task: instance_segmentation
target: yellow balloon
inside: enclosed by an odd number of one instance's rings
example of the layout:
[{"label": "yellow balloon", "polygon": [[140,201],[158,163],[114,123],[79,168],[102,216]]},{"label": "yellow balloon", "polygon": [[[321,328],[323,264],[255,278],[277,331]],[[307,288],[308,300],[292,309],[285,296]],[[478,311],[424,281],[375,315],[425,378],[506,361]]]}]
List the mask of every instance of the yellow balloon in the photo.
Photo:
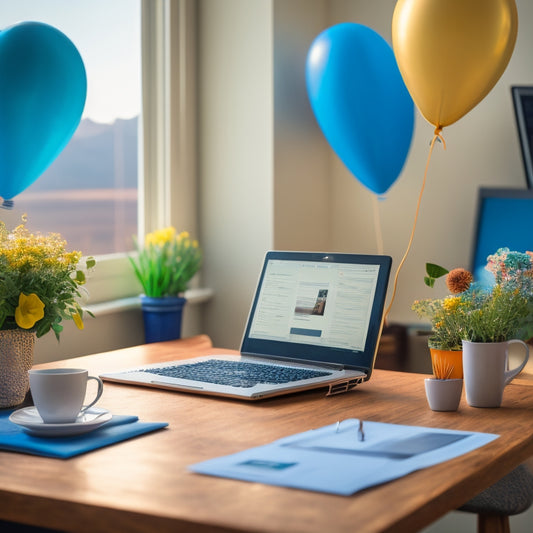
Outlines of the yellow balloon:
[{"label": "yellow balloon", "polygon": [[514,0],[398,0],[394,11],[392,23],[392,38],[394,54],[405,83],[415,103],[424,117],[438,129],[457,121],[479,103],[491,90],[503,73],[511,57],[516,40],[518,25],[518,15]]}]

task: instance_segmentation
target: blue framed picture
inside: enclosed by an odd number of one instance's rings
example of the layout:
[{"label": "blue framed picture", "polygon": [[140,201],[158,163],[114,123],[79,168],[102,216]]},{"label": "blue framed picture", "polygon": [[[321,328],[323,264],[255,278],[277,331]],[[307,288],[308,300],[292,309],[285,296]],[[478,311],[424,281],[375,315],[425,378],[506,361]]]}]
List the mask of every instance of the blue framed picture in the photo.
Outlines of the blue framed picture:
[{"label": "blue framed picture", "polygon": [[533,190],[486,188],[481,188],[479,192],[471,266],[471,270],[474,275],[475,280],[490,284],[493,280],[493,275],[484,269],[488,256],[496,252],[499,248],[506,247],[511,250],[520,252],[533,251]]}]

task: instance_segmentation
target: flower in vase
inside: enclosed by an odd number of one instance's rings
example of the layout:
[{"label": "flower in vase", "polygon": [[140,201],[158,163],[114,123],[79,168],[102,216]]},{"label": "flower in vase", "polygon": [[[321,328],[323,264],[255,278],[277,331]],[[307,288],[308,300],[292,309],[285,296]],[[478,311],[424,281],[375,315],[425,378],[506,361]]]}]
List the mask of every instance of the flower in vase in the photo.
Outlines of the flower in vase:
[{"label": "flower in vase", "polygon": [[[533,336],[533,254],[511,251],[507,248],[502,248],[487,258],[486,269],[494,275],[494,283],[489,286],[476,283],[469,272],[461,268],[446,272],[448,289],[455,294],[443,298],[414,301],[412,308],[419,317],[428,319],[432,327],[432,335],[428,340],[429,347],[451,350],[460,350],[463,340],[474,342],[500,342],[514,338],[527,340]],[[433,277],[434,272],[429,272],[428,277]]]},{"label": "flower in vase", "polygon": [[138,241],[134,239],[138,254],[136,258],[129,256],[130,262],[146,296],[152,297],[176,296],[186,291],[189,282],[199,269],[202,261],[202,254],[198,242],[190,238],[189,232],[184,231],[179,233],[172,227],[167,227],[150,233],[145,236],[144,245],[140,246]]},{"label": "flower in vase", "polygon": [[[80,304],[82,287],[86,280],[85,272],[79,267],[82,257],[81,251],[67,251],[67,244],[57,232],[44,235],[30,232],[26,227],[26,217],[24,216],[21,224],[11,231],[0,220],[0,330],[21,329],[35,332],[40,337],[52,330],[58,339],[63,328],[61,323],[65,319],[72,319],[79,328],[83,328],[83,310]],[[93,258],[86,258],[85,269],[91,269],[95,263]]]}]

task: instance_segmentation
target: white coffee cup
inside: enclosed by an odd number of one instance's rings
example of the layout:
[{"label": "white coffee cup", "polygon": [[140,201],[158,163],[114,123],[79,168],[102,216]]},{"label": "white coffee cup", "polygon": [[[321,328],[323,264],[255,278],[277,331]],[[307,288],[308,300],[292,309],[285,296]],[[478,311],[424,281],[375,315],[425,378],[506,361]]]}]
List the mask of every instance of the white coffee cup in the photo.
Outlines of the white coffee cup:
[{"label": "white coffee cup", "polygon": [[[33,369],[29,371],[30,388],[34,404],[39,414],[45,423],[71,423],[76,421],[77,417],[97,402],[103,393],[103,382],[97,377],[89,376],[87,369],[61,368],[59,369]],[[87,390],[87,384],[89,380],[97,380],[98,388],[95,399],[87,405],[83,405]]]},{"label": "white coffee cup", "polygon": [[[524,368],[529,358],[529,346],[520,339],[512,339],[507,341],[490,343],[481,343],[462,341],[464,381],[467,403],[473,407],[500,407],[502,401],[504,389]],[[519,345],[523,348],[524,356],[522,363],[510,371],[508,351],[511,345]]]}]

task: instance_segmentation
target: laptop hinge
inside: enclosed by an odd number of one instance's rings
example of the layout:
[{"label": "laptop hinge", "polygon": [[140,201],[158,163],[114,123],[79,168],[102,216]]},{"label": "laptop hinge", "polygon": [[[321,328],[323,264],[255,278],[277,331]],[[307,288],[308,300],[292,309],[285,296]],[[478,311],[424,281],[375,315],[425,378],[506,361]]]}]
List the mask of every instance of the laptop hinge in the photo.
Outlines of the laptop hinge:
[{"label": "laptop hinge", "polygon": [[348,392],[364,381],[364,376],[360,376],[358,377],[348,378],[339,380],[329,384],[329,388],[326,396],[331,396],[340,394]]},{"label": "laptop hinge", "polygon": [[297,365],[310,366],[340,371],[341,370],[346,370],[349,368],[344,365],[339,363],[328,363],[328,362],[300,359],[297,360],[280,356],[275,356],[268,354],[257,354],[246,352],[241,352],[241,355],[248,357],[255,358],[265,361],[265,359],[282,363],[291,364],[297,366]]}]

